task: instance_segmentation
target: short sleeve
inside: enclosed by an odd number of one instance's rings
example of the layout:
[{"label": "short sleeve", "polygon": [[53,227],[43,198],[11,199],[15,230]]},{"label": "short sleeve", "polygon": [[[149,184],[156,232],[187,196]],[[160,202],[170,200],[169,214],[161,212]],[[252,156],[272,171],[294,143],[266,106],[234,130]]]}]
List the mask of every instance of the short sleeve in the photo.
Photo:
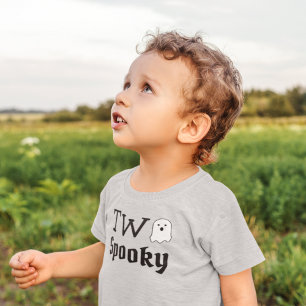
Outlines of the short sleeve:
[{"label": "short sleeve", "polygon": [[106,219],[105,211],[106,205],[106,185],[101,192],[100,195],[100,201],[97,213],[92,226],[91,231],[94,236],[103,243],[105,243],[106,237],[106,229],[105,231]]},{"label": "short sleeve", "polygon": [[230,201],[230,206],[226,213],[225,211],[217,216],[214,221],[211,228],[202,241],[202,245],[206,253],[210,255],[212,264],[220,275],[230,275],[235,274],[252,267],[264,261],[265,258],[254,237],[249,229],[239,205],[235,196],[234,199]]}]

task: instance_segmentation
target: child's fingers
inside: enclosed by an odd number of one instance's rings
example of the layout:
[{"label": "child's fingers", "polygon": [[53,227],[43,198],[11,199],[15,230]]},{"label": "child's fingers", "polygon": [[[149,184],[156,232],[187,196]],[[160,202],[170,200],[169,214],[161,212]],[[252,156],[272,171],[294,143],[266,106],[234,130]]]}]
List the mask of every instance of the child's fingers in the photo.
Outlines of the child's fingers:
[{"label": "child's fingers", "polygon": [[33,261],[35,255],[34,254],[31,249],[27,251],[24,251],[16,253],[11,259],[9,263],[9,264],[12,268],[19,269],[27,269],[32,261]]},{"label": "child's fingers", "polygon": [[32,274],[24,277],[15,277],[15,280],[17,284],[24,284],[29,282],[33,280],[37,277],[37,272],[36,272]]},{"label": "child's fingers", "polygon": [[18,277],[22,277],[26,276],[35,272],[35,268],[33,267],[31,267],[26,270],[24,270],[12,269],[11,274],[13,276]]},{"label": "child's fingers", "polygon": [[21,262],[20,259],[20,258],[22,254],[22,252],[18,252],[20,253],[16,253],[11,259],[9,263],[9,266],[15,269],[24,269],[28,268],[29,265],[26,263]]},{"label": "child's fingers", "polygon": [[26,289],[31,286],[35,285],[35,280],[36,279],[32,280],[26,283],[20,284],[17,286],[22,289]]}]

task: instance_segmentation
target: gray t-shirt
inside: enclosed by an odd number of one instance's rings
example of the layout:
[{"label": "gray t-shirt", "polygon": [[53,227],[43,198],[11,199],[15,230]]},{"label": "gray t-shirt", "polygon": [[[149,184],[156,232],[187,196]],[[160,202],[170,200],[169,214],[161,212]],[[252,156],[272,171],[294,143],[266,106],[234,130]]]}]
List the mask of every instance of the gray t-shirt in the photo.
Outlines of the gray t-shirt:
[{"label": "gray t-shirt", "polygon": [[232,191],[222,183],[213,179],[211,175],[198,166],[199,172],[179,183],[159,192],[141,192],[134,189],[130,184],[131,175],[137,167],[122,171],[110,178],[100,195],[100,204],[91,230],[94,236],[105,244],[103,263],[99,276],[99,306],[187,306],[215,306],[223,305],[221,295],[219,274],[228,275],[237,273],[263,262],[265,258],[248,227],[236,198]]}]

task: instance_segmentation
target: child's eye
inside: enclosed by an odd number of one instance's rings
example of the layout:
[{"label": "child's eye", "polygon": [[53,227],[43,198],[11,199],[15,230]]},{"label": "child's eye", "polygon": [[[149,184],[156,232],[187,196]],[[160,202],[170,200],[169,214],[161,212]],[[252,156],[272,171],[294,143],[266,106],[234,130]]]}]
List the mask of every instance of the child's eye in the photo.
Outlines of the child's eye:
[{"label": "child's eye", "polygon": [[144,89],[145,93],[147,88],[148,89],[151,91],[152,94],[152,90],[149,84],[146,83],[144,87]]},{"label": "child's eye", "polygon": [[123,90],[127,89],[127,86],[130,86],[130,83],[128,82],[126,82],[123,87]]},{"label": "child's eye", "polygon": [[[152,94],[153,92],[153,90],[152,90],[150,85],[147,83],[145,83],[144,88],[144,92],[148,92],[147,90],[151,91]],[[130,83],[128,82],[126,82],[123,87],[123,90],[125,90],[129,88],[130,87]]]}]

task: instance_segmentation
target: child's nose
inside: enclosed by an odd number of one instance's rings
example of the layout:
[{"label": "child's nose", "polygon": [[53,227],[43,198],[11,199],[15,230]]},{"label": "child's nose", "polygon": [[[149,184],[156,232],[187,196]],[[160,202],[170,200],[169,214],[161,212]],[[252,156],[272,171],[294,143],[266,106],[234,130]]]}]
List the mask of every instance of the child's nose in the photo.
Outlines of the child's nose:
[{"label": "child's nose", "polygon": [[118,105],[122,104],[126,106],[129,106],[129,100],[126,94],[126,92],[122,91],[116,95],[115,99],[115,103]]}]

